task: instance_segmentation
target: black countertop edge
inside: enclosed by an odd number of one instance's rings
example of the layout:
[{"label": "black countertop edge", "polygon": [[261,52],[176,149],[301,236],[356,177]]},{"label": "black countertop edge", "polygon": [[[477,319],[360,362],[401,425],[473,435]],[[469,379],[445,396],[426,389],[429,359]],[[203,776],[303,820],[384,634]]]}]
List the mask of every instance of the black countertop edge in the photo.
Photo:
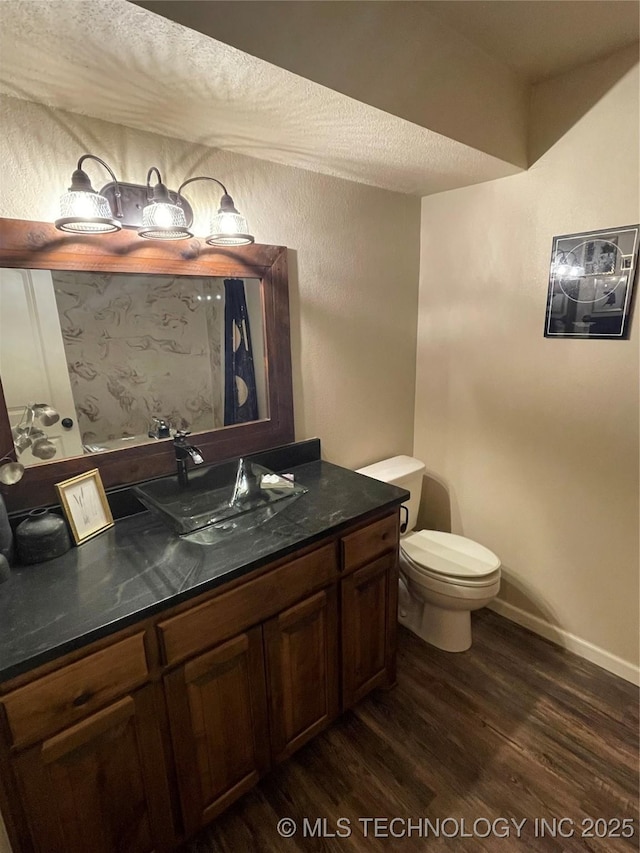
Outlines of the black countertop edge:
[{"label": "black countertop edge", "polygon": [[168,598],[143,608],[136,612],[115,620],[44,651],[0,670],[0,683],[4,683],[64,656],[72,653],[176,606],[188,600],[193,599],[288,556],[330,537],[338,536],[344,531],[356,525],[377,517],[407,501],[411,495],[406,490],[402,490],[402,494],[359,516],[326,528],[319,533],[309,536],[302,541],[286,546],[219,576],[210,579],[197,586],[173,594]]}]

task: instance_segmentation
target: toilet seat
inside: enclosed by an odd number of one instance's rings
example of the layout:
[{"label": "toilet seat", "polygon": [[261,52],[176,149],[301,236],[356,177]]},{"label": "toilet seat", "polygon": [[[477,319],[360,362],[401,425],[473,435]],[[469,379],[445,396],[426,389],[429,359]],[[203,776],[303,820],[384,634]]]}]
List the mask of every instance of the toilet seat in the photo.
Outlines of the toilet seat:
[{"label": "toilet seat", "polygon": [[420,578],[431,579],[461,587],[477,587],[492,586],[500,577],[500,560],[492,551],[465,537],[440,531],[422,530],[410,534],[401,540],[401,554],[411,573]]},{"label": "toilet seat", "polygon": [[417,565],[408,559],[405,554],[401,554],[400,569],[410,580],[420,586],[428,588],[439,589],[446,594],[467,597],[476,589],[480,593],[500,582],[500,574],[499,570],[484,578],[465,581],[458,578],[446,577],[441,574],[437,574]]}]

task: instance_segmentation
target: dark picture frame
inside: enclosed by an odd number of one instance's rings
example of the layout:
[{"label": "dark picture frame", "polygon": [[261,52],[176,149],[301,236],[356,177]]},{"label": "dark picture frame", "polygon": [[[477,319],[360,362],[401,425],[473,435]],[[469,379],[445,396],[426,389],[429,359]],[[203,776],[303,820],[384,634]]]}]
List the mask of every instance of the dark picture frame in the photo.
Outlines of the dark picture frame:
[{"label": "dark picture frame", "polygon": [[622,227],[553,237],[545,321],[544,336],[550,338],[614,339],[628,339],[634,288],[637,275],[640,226],[636,224]]}]

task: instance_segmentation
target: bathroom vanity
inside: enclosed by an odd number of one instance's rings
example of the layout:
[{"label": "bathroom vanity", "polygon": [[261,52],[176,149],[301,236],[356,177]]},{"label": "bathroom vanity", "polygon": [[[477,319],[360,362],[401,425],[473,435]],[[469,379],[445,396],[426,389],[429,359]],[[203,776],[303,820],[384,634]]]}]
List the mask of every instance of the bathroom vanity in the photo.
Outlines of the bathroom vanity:
[{"label": "bathroom vanity", "polygon": [[[93,407],[90,434],[82,427],[79,446],[51,434],[48,440],[58,448],[52,461],[28,466],[23,479],[4,493],[12,512],[56,503],[55,483],[97,467],[109,494],[116,525],[45,564],[15,567],[0,592],[0,806],[15,853],[155,853],[170,852],[372,689],[394,684],[399,510],[408,492],[322,461],[317,439],[294,444],[286,248],[256,244],[231,250],[212,249],[195,239],[177,243],[140,240],[136,233],[61,237],[51,224],[0,219],[0,308],[9,316],[0,353],[0,448],[12,447],[14,428],[30,400],[45,399],[64,415],[51,387],[31,390],[15,366],[25,354],[52,352],[28,306],[43,304],[39,316],[55,320],[59,366],[30,371],[37,377],[54,374],[71,413],[84,407],[70,397],[79,374],[93,389],[105,380],[130,408],[163,417],[168,412],[193,410],[188,400],[160,399],[161,391],[186,388],[195,371],[183,368],[210,346],[202,330],[215,328],[219,312],[202,317],[203,305],[215,306],[226,276],[243,279],[255,310],[262,406],[255,421],[221,426],[215,417],[207,428],[195,419],[193,441],[206,465],[247,457],[273,471],[293,474],[304,493],[181,537],[130,497],[133,484],[176,475],[176,453],[172,442],[156,430],[111,441],[104,406]],[[105,350],[79,366],[64,340],[93,342],[98,327]],[[121,352],[108,356],[132,313],[143,326],[126,332],[130,358],[124,371]],[[219,387],[208,400],[191,395],[203,412],[215,411]],[[162,371],[155,379],[138,353],[150,352]],[[99,311],[92,318],[84,308],[99,296]],[[221,363],[211,362],[211,378],[224,374]],[[189,473],[193,494],[204,482]],[[147,498],[160,499],[154,486],[145,490]],[[73,417],[60,420],[75,428]]]},{"label": "bathroom vanity", "polygon": [[0,595],[0,635],[2,808],[16,853],[147,853],[170,850],[215,817],[267,773],[374,688],[394,684],[399,506],[408,493],[317,459],[293,468],[296,480],[308,489],[267,520],[252,521],[249,513],[235,529],[211,542],[177,537],[148,512],[125,518],[95,539],[48,563],[16,569]]}]

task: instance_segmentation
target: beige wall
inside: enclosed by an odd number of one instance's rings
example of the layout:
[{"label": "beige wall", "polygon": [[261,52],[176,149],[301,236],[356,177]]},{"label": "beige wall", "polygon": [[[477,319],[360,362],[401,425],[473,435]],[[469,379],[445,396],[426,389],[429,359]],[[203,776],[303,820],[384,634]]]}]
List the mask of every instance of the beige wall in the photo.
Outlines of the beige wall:
[{"label": "beige wall", "polygon": [[[462,533],[492,548],[503,560],[505,578],[501,598],[623,661],[618,668],[629,676],[638,660],[638,310],[629,341],[553,340],[542,337],[552,236],[638,223],[638,68],[636,63],[527,173],[429,197],[422,200],[421,270],[418,326],[415,455],[425,460],[430,475],[422,502],[421,522]],[[554,115],[544,104],[556,103],[592,77],[593,67],[541,85],[534,94],[537,115]]]},{"label": "beige wall", "polygon": [[[144,182],[149,166],[158,165],[168,186],[175,188],[186,175],[209,174],[225,181],[238,207],[247,217],[258,242],[289,246],[294,394],[297,439],[320,436],[325,459],[353,468],[392,454],[412,452],[419,244],[420,200],[411,197],[130,129],[11,98],[0,98],[0,165],[0,216],[49,221],[55,218],[58,196],[67,187],[78,157],[87,150],[107,160],[123,181]],[[190,201],[217,205],[219,198],[205,184],[194,186]],[[87,168],[97,188],[109,180],[98,165],[89,163]]]}]

